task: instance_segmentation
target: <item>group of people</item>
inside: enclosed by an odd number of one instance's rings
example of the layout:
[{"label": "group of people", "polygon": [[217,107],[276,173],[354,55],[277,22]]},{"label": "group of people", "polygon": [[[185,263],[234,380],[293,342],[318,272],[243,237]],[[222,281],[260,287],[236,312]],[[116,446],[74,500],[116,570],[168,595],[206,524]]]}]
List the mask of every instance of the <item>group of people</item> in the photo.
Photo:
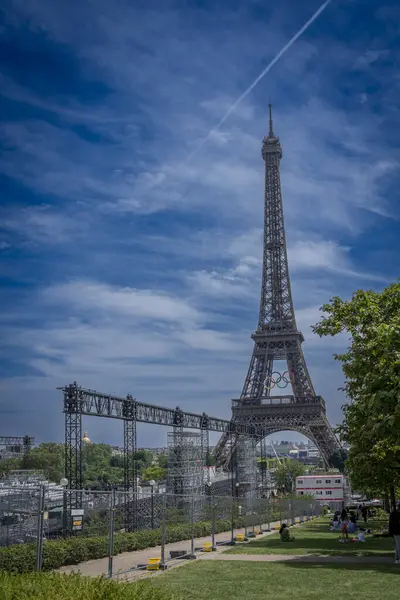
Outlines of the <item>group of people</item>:
[{"label": "group of people", "polygon": [[[354,534],[357,529],[357,518],[363,518],[365,523],[367,523],[368,515],[368,508],[360,505],[357,510],[357,516],[354,512],[348,513],[344,507],[342,511],[336,512],[331,523],[333,530],[340,530],[342,534],[341,541],[348,541],[349,537],[349,533]],[[400,565],[400,502],[390,514],[389,521],[389,535],[393,536],[395,543],[395,563]],[[287,525],[283,523],[280,528],[279,532],[281,541],[286,542],[295,541],[294,537],[290,535]],[[363,530],[359,535],[359,541],[366,541]],[[371,531],[366,529],[366,532]]]},{"label": "group of people", "polygon": [[342,540],[348,540],[348,534],[354,534],[357,529],[357,516],[352,511],[349,515],[345,508],[340,512],[339,510],[335,513],[331,523],[332,529],[333,531],[337,530],[342,532]]},{"label": "group of people", "polygon": [[[332,522],[333,531],[334,530],[339,528],[342,534],[341,541],[348,541],[349,537],[348,534],[354,534],[357,529],[357,517],[354,513],[350,513],[350,517],[345,509],[343,509],[340,514],[336,512]],[[400,565],[400,502],[389,515],[389,535],[393,537],[395,542],[395,563]],[[359,520],[362,517],[367,524],[368,514],[368,509],[364,506],[359,505],[357,512]],[[359,536],[364,536],[364,532],[360,532]],[[367,528],[366,533],[371,532]]]}]

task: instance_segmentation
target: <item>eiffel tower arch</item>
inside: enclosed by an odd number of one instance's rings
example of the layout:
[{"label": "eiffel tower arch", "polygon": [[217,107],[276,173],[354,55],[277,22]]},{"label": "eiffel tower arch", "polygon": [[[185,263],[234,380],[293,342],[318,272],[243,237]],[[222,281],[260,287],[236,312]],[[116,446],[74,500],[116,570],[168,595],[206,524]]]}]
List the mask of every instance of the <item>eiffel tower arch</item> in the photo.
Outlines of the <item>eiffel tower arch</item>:
[{"label": "eiffel tower arch", "polygon": [[[262,154],[265,165],[264,224],[263,261],[261,295],[258,325],[252,336],[254,347],[249,367],[240,398],[232,400],[232,421],[260,427],[265,437],[278,431],[291,430],[303,434],[315,443],[325,464],[329,464],[331,455],[340,445],[327,419],[324,399],[316,394],[308,371],[302,348],[304,337],[297,327],[291,291],[286,244],[280,175],[280,161],[282,157],[282,150],[279,138],[273,133],[272,108],[269,104],[269,134],[263,139]],[[248,453],[243,451],[244,440],[225,435],[218,442],[215,452],[217,463],[227,465],[236,453],[236,478],[241,479],[240,473],[252,470]],[[291,383],[292,394],[274,396],[271,391],[277,382]],[[274,361],[286,361],[287,369],[285,373],[274,372]],[[246,456],[247,465],[241,463],[240,456]]]}]

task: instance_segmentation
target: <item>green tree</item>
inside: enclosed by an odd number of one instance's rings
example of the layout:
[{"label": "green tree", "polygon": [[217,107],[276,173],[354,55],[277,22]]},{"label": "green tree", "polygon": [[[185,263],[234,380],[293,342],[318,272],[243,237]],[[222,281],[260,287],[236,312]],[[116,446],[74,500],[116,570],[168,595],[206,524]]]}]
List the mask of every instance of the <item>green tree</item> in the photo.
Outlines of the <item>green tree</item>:
[{"label": "green tree", "polygon": [[295,486],[296,478],[305,474],[305,465],[294,459],[283,459],[276,467],[274,475],[277,488],[281,493],[290,494],[295,491]]},{"label": "green tree", "polygon": [[145,468],[148,466],[152,465],[153,461],[153,456],[152,452],[142,449],[144,450],[137,450],[134,455],[134,459],[139,462],[142,462]]},{"label": "green tree", "polygon": [[168,466],[168,455],[166,454],[162,454],[158,456],[158,464],[161,468],[166,469]]},{"label": "green tree", "polygon": [[21,468],[21,465],[22,457],[17,457],[19,458],[13,458],[0,460],[0,478],[5,478],[12,470],[16,470]]},{"label": "green tree", "polygon": [[369,491],[377,495],[389,493],[393,504],[395,500],[396,490],[400,483],[400,283],[396,282],[379,293],[369,290],[360,290],[354,293],[351,300],[345,302],[336,296],[321,309],[325,314],[320,322],[312,329],[320,336],[334,336],[346,332],[350,337],[350,345],[346,353],[333,355],[341,363],[346,380],[344,388],[349,403],[343,407],[344,415],[344,423],[338,428],[342,438],[350,444],[350,449],[346,464],[353,486],[360,491]]},{"label": "green tree", "polygon": [[142,479],[145,481],[149,481],[153,480],[157,481],[161,481],[165,480],[166,476],[166,470],[158,466],[150,466],[143,471],[142,475]]},{"label": "green tree", "polygon": [[64,445],[52,442],[43,443],[23,455],[21,462],[21,469],[32,469],[43,470],[46,476],[50,481],[58,483],[64,475]]},{"label": "green tree", "polygon": [[124,456],[119,454],[117,455],[115,455],[111,456],[110,463],[111,466],[113,467],[117,467],[123,469],[124,467]]},{"label": "green tree", "polygon": [[329,461],[332,467],[339,470],[343,474],[345,470],[345,462],[348,456],[348,452],[341,448],[337,450],[330,456]]}]

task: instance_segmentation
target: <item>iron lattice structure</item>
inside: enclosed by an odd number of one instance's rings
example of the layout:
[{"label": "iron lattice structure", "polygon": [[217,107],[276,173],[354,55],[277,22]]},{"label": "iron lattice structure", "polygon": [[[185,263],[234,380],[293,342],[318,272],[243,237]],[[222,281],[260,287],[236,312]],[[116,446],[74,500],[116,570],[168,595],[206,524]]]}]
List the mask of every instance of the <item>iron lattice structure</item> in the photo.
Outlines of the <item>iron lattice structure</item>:
[{"label": "iron lattice structure", "polygon": [[[328,422],[323,398],[315,394],[302,349],[303,335],[297,328],[291,291],[287,253],[280,176],[280,161],[282,157],[282,150],[279,138],[274,135],[270,104],[269,135],[263,138],[262,155],[265,166],[264,239],[261,296],[259,317],[257,330],[252,334],[254,349],[240,398],[232,401],[232,417],[234,422],[262,429],[262,435],[259,439],[272,433],[284,430],[294,430],[306,436],[316,444],[325,463],[329,463],[330,456],[340,445]],[[291,395],[273,396],[271,392],[273,365],[276,360],[286,360],[293,391]],[[233,443],[228,435],[224,435],[217,446],[215,453],[219,463],[229,462],[237,442],[237,436]]]},{"label": "iron lattice structure", "polygon": [[[82,470],[82,415],[109,416],[106,412],[102,415],[100,411],[90,412],[85,396],[85,391],[75,383],[60,389],[64,392],[65,433],[65,475],[68,481],[66,496],[66,505],[67,523],[71,522],[71,510],[81,508],[82,502],[83,475]],[[127,493],[125,508],[125,528],[131,532],[135,527],[135,503],[137,495],[137,486],[136,467],[134,457],[136,450],[136,400],[129,394],[126,398],[119,399],[119,418],[124,421],[124,486]],[[99,408],[99,398],[95,399],[96,393],[91,392],[91,401],[96,401]]]},{"label": "iron lattice structure", "polygon": [[257,484],[256,439],[252,437],[238,436],[236,443],[235,461],[236,479],[239,485],[237,495],[243,497],[250,496],[254,496],[255,489]]},{"label": "iron lattice structure", "polygon": [[129,530],[134,530],[137,524],[136,519],[137,513],[136,509],[137,487],[137,478],[135,457],[136,447],[136,403],[131,395],[128,395],[126,400],[123,404],[124,428],[124,486],[127,493],[126,501],[125,520],[125,528]]},{"label": "iron lattice structure", "polygon": [[[137,496],[137,477],[134,457],[136,450],[136,422],[170,426],[182,436],[184,429],[198,429],[201,459],[201,466],[205,464],[209,449],[209,431],[227,432],[233,440],[236,435],[260,437],[262,430],[257,431],[253,425],[246,425],[229,420],[212,417],[205,414],[189,413],[178,408],[174,409],[141,402],[129,395],[125,398],[102,393],[81,387],[75,383],[57,389],[63,390],[64,400],[65,428],[65,475],[68,481],[65,510],[68,524],[71,520],[71,509],[81,508],[83,480],[82,465],[82,416],[96,416],[124,420],[124,485],[127,497],[125,505],[125,527],[129,530],[135,529],[137,522],[137,512],[135,504]],[[185,470],[184,459],[180,462],[176,456],[175,464],[177,487],[179,489],[179,468],[181,473]]]},{"label": "iron lattice structure", "polygon": [[188,496],[204,494],[204,477],[205,455],[202,442],[202,436],[201,432],[184,431],[183,428],[178,426],[172,432],[168,434],[168,470],[167,493],[172,494]]}]

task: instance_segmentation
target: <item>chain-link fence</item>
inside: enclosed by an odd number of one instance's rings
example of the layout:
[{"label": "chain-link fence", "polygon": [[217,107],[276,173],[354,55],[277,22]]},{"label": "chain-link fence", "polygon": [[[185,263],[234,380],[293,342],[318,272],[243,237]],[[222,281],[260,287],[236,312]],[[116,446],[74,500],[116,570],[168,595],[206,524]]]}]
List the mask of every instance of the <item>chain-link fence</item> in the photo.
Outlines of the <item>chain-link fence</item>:
[{"label": "chain-link fence", "polygon": [[[165,568],[170,561],[195,558],[197,552],[210,552],[222,545],[228,545],[247,540],[264,532],[279,528],[283,521],[289,525],[305,521],[323,512],[319,502],[296,498],[272,499],[207,495],[178,495],[153,493],[147,497],[135,496],[131,493],[118,491],[64,491],[60,497],[52,498],[47,488],[2,490],[0,500],[0,546],[26,543],[35,544],[36,569],[60,567],[64,565],[79,565],[79,569],[85,573],[82,563],[91,559],[97,559],[96,574],[103,574],[110,577],[118,576],[134,569]],[[57,541],[61,543],[63,552],[57,553]]]}]

